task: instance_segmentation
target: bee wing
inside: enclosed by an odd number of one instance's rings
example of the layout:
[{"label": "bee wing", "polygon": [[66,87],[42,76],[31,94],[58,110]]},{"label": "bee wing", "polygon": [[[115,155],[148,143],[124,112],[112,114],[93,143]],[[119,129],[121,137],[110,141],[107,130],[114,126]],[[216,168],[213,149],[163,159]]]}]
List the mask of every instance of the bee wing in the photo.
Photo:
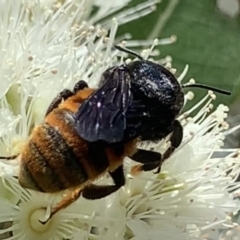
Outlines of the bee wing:
[{"label": "bee wing", "polygon": [[132,95],[130,89],[130,76],[128,72],[122,69],[116,68],[110,75],[101,87],[95,92],[85,101],[81,105],[76,115],[76,129],[79,135],[85,140],[90,142],[94,142],[100,140],[113,143],[123,140],[124,135],[124,131],[126,127],[126,119],[125,114],[128,108],[132,101]]}]

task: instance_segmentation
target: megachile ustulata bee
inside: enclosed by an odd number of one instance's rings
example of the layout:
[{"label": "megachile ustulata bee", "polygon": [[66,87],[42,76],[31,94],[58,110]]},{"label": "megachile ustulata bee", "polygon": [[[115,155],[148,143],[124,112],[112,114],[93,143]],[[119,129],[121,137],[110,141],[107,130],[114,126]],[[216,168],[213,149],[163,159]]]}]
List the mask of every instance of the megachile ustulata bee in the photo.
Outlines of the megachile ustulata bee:
[{"label": "megachile ustulata bee", "polygon": [[[82,80],[77,83],[72,91],[65,89],[57,95],[47,110],[44,123],[34,128],[28,141],[19,155],[20,163],[20,171],[18,177],[20,186],[42,192],[59,192],[67,189],[71,189],[70,193],[61,200],[51,211],[50,216],[44,221],[40,221],[44,224],[55,214],[60,210],[67,207],[81,196],[88,199],[99,199],[107,196],[115,192],[125,184],[125,178],[123,168],[124,157],[129,157],[140,163],[132,167],[132,173],[136,174],[142,171],[151,171],[155,169],[159,173],[163,162],[170,157],[173,152],[181,144],[183,136],[183,128],[177,119],[184,103],[184,97],[183,88],[196,87],[212,90],[224,94],[230,94],[230,92],[199,84],[181,85],[170,71],[158,64],[144,59],[137,54],[119,46],[115,46],[119,50],[134,55],[139,59],[123,65],[108,68],[102,75],[97,89],[89,88],[87,83]],[[170,135],[170,146],[162,153],[141,149],[136,146],[143,141],[159,141]],[[92,182],[108,172],[115,183],[111,185],[97,185]],[[14,157],[7,157],[4,159],[11,159]]]}]

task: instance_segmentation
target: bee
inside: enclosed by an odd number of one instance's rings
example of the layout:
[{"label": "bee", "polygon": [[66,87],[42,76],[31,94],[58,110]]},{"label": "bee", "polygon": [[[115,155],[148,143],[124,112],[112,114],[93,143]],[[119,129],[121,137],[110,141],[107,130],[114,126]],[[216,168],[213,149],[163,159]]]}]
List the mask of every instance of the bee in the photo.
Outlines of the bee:
[{"label": "bee", "polygon": [[[81,195],[87,199],[99,199],[107,196],[115,192],[125,184],[123,165],[124,158],[129,157],[140,164],[134,165],[131,172],[134,176],[142,171],[150,171],[156,169],[156,173],[160,172],[162,163],[171,156],[174,151],[181,144],[183,136],[183,129],[177,118],[184,104],[184,97],[183,88],[194,87],[209,89],[224,94],[230,94],[230,92],[199,84],[181,85],[170,71],[158,64],[144,59],[136,53],[116,45],[118,50],[137,56],[138,60],[129,63],[111,67],[103,72],[97,89],[90,88],[85,81],[81,80],[75,85],[72,91],[65,89],[58,94],[47,109],[44,122],[33,129],[28,141],[19,155],[20,163],[20,171],[18,177],[20,185],[26,188],[48,193],[59,192],[68,189],[72,190],[52,209],[49,217],[40,223],[45,224],[52,216],[78,199]],[[170,146],[163,154],[148,150],[138,149],[137,145],[143,141],[158,141],[170,135]],[[97,185],[92,182],[108,172],[113,181],[113,185]]]}]

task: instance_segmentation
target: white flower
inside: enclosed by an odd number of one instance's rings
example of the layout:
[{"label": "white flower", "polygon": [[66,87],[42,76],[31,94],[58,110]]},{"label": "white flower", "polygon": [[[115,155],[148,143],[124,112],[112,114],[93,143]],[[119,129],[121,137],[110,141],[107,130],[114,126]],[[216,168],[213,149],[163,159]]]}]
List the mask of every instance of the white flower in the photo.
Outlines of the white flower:
[{"label": "white flower", "polygon": [[[84,79],[88,81],[91,86],[95,86],[102,72],[108,67],[116,62],[116,51],[112,52],[111,49],[113,45],[118,25],[129,18],[136,18],[142,15],[142,11],[151,10],[156,1],[149,1],[140,5],[135,12],[131,9],[116,16],[114,20],[108,20],[107,16],[120,8],[120,5],[112,12],[110,4],[107,12],[104,11],[105,7],[100,6],[96,14],[91,17],[85,12],[91,11],[93,4],[91,1],[65,1],[65,3],[50,8],[36,1],[22,1],[14,0],[6,1],[0,0],[0,21],[2,24],[0,30],[0,36],[1,42],[0,49],[1,53],[0,72],[1,83],[0,92],[0,114],[1,126],[0,135],[2,144],[0,147],[4,155],[19,152],[23,143],[27,138],[33,126],[42,121],[47,107],[53,98],[64,88],[72,88],[75,82],[80,79]],[[91,26],[103,18],[107,21],[101,26]],[[109,30],[112,32],[108,35]]]},{"label": "white flower", "polygon": [[[54,6],[50,1],[0,0],[0,49],[1,53],[0,76],[1,80],[0,87],[0,156],[9,156],[20,152],[23,145],[33,127],[43,120],[46,109],[53,98],[64,88],[72,88],[76,81],[83,79],[87,80],[91,86],[95,86],[104,70],[116,62],[116,50],[112,50],[118,25],[139,17],[152,11],[156,1],[150,0],[124,12],[117,13],[114,20],[108,18],[108,16],[119,10],[124,4],[115,4],[99,5],[95,14],[90,16],[94,2],[90,1],[55,1]],[[12,176],[16,175],[18,164],[13,161],[9,162],[0,162],[1,183],[0,188],[1,211],[0,222],[13,221],[13,225],[9,228],[0,231],[0,233],[12,233],[12,239],[37,239],[42,237],[46,239],[60,239],[64,237],[70,237],[74,232],[74,222],[71,214],[71,207],[63,211],[48,224],[43,227],[37,220],[44,212],[43,207],[53,203],[53,198],[55,197],[23,190]],[[78,220],[77,229],[86,229],[86,217],[91,220],[90,227],[94,223],[92,216],[93,208],[87,208],[89,215],[85,216],[83,211],[82,223],[78,213]],[[99,227],[99,220],[95,225]]]},{"label": "white flower", "polygon": [[1,179],[3,183],[4,187],[3,189],[7,189],[14,196],[19,199],[19,204],[13,203],[4,199],[0,198],[0,213],[1,211],[0,223],[12,221],[12,225],[6,229],[0,230],[0,234],[12,232],[13,236],[12,239],[20,240],[33,239],[60,239],[70,237],[76,228],[74,224],[74,219],[75,218],[71,217],[72,206],[68,209],[63,210],[57,217],[52,219],[52,221],[44,225],[41,224],[38,220],[45,216],[46,211],[45,208],[51,204],[56,203],[57,197],[53,195],[45,194],[26,190],[20,187],[17,180],[7,175],[2,174]]},{"label": "white flower", "polygon": [[[217,110],[205,117],[205,113],[209,111],[210,101],[200,110],[196,116],[190,119],[186,118],[189,113],[184,113],[180,118],[184,127],[184,139],[181,145],[176,151],[170,159],[166,160],[162,167],[162,171],[157,178],[151,173],[145,173],[140,177],[129,180],[125,188],[125,194],[120,198],[127,210],[126,224],[131,230],[136,239],[159,239],[159,235],[163,239],[181,239],[198,239],[204,234],[210,230],[220,228],[224,228],[224,225],[231,222],[230,212],[235,212],[238,208],[238,202],[233,200],[234,195],[229,193],[229,187],[240,185],[234,182],[237,173],[235,172],[239,166],[239,159],[228,153],[228,149],[224,150],[220,148],[223,138],[221,131],[226,127],[225,120],[227,108],[221,105]],[[213,152],[219,150],[227,153],[225,157],[212,157]],[[166,147],[164,142],[160,146],[156,146],[155,150],[162,152]],[[206,103],[208,99],[214,98],[211,92],[205,99]],[[226,173],[231,170],[231,174]]]},{"label": "white flower", "polygon": [[[210,91],[195,107],[182,114],[179,119],[184,127],[184,138],[182,144],[169,159],[164,162],[161,173],[157,176],[151,172],[132,178],[129,173],[134,162],[126,160],[125,164],[127,183],[121,190],[101,200],[91,201],[82,198],[57,214],[44,226],[37,221],[48,213],[44,209],[55,205],[61,195],[38,193],[21,188],[14,176],[18,167],[17,162],[0,162],[0,223],[12,221],[12,226],[6,229],[1,229],[0,233],[12,233],[12,240],[31,239],[110,239],[154,240],[159,239],[201,239],[209,235],[209,231],[221,228],[236,227],[231,220],[231,216],[239,208],[238,203],[234,198],[237,193],[236,188],[240,186],[235,181],[238,175],[239,164],[238,149],[221,149],[227,124],[225,122],[227,107],[221,105],[213,112],[211,103],[216,96]],[[110,66],[120,64],[123,60],[116,57],[119,53],[112,48],[118,25],[152,12],[155,1],[149,0],[131,9],[120,12],[117,11],[129,1],[110,1],[104,5],[99,1],[50,1],[34,1],[0,0],[0,49],[1,53],[0,78],[0,155],[5,156],[18,153],[34,126],[43,121],[46,108],[54,97],[64,88],[72,88],[76,81],[84,78],[93,88],[97,84],[103,71]],[[150,49],[144,50],[142,55],[146,58],[157,53],[152,50],[155,45],[170,43],[176,40],[175,36],[169,39],[155,40]],[[170,143],[164,140],[155,145],[147,145],[162,153]],[[126,46],[149,45],[149,41],[128,41]],[[186,103],[192,99],[193,95],[190,91],[185,96]],[[98,7],[97,12],[91,17],[90,13],[94,4]],[[98,184],[109,183],[109,179],[106,175]],[[179,77],[179,81],[184,79],[188,66]],[[166,63],[170,59],[161,59],[160,63]],[[116,12],[113,20],[107,17]],[[192,111],[198,111],[195,116]]]}]

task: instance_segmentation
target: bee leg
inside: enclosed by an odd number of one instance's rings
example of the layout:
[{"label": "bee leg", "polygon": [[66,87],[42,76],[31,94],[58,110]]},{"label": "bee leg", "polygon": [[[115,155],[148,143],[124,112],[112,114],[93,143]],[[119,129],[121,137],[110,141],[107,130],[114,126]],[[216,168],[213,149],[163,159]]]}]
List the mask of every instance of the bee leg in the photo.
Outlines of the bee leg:
[{"label": "bee leg", "polygon": [[161,158],[161,154],[159,152],[155,152],[150,150],[141,149],[137,149],[137,152],[130,157],[132,160],[142,163],[146,164],[148,163],[157,161],[160,162]]},{"label": "bee leg", "polygon": [[77,91],[82,90],[87,87],[88,87],[88,84],[83,80],[79,80],[75,85],[73,91],[71,91],[67,89],[65,89],[56,96],[51,103],[48,108],[45,115],[46,116],[53,110],[58,107],[58,105],[63,101],[61,100],[65,100],[70,97],[74,95]]},{"label": "bee leg", "polygon": [[139,174],[143,171],[150,171],[156,168],[160,165],[161,161],[161,154],[150,150],[138,149],[138,151],[132,156],[130,158],[137,162],[144,163],[142,164],[138,164],[132,167],[131,171],[131,175],[135,176]]},{"label": "bee leg", "polygon": [[83,89],[88,87],[88,84],[83,80],[79,80],[81,81],[78,81],[75,85],[73,89],[73,92],[76,93],[80,90],[84,90]]},{"label": "bee leg", "polygon": [[79,188],[74,191],[73,191],[68,194],[53,208],[52,208],[50,213],[48,217],[47,215],[47,218],[42,220],[39,219],[39,222],[43,224],[43,225],[47,223],[56,213],[63,209],[67,207],[74,202],[79,198],[82,192],[82,188]]},{"label": "bee leg", "polygon": [[160,172],[162,163],[171,156],[175,149],[178,148],[182,141],[183,137],[183,128],[179,121],[177,120],[176,119],[173,123],[173,130],[172,134],[170,138],[170,142],[171,144],[169,148],[165,151],[162,157],[160,165],[158,167],[157,171],[154,173],[158,173]]},{"label": "bee leg", "polygon": [[58,105],[63,101],[61,100],[65,100],[71,96],[75,94],[71,91],[67,89],[65,89],[57,95],[53,100],[49,106],[46,112],[45,116],[46,116],[56,108],[58,107]]},{"label": "bee leg", "polygon": [[84,198],[92,200],[97,199],[103,198],[118,190],[120,188],[125,184],[125,179],[123,170],[123,166],[121,165],[113,172],[109,172],[109,173],[113,180],[115,184],[116,185],[96,185],[92,184],[87,186],[83,189],[82,195]]}]

